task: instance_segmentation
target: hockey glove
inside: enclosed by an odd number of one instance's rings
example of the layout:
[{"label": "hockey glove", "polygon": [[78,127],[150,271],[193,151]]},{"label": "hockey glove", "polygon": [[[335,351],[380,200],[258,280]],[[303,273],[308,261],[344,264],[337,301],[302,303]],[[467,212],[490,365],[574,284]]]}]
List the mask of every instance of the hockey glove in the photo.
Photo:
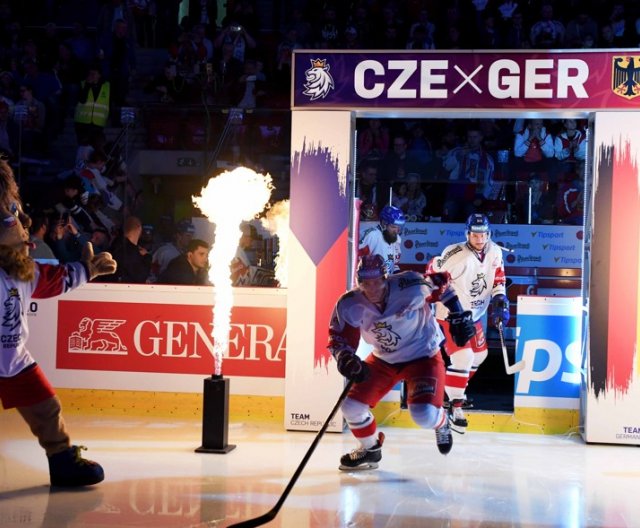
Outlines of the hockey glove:
[{"label": "hockey glove", "polygon": [[500,322],[504,326],[506,326],[510,318],[509,308],[509,304],[508,300],[505,295],[501,294],[497,294],[492,299],[492,314],[494,325],[497,327]]},{"label": "hockey glove", "polygon": [[472,315],[471,311],[465,311],[463,312],[454,312],[450,313],[446,320],[449,322],[449,328],[451,336],[455,344],[459,347],[464,346],[476,333],[476,329],[472,319]]},{"label": "hockey glove", "polygon": [[358,383],[365,381],[369,376],[369,368],[356,354],[347,350],[342,350],[336,354],[337,368],[340,373],[341,374],[348,379]]},{"label": "hockey glove", "polygon": [[100,275],[107,275],[115,273],[117,268],[117,264],[110,253],[106,252],[102,252],[95,256],[91,242],[87,242],[84,246],[82,252],[82,260],[86,266],[89,274],[89,281]]}]

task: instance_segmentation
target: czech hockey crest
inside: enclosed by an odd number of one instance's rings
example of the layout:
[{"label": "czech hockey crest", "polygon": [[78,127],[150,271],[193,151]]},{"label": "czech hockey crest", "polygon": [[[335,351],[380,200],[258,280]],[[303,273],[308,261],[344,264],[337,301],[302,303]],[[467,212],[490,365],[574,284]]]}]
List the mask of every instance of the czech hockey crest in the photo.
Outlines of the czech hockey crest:
[{"label": "czech hockey crest", "polygon": [[303,94],[309,96],[311,101],[325,98],[334,87],[334,80],[329,72],[330,66],[324,59],[311,59],[311,68],[305,71],[305,81]]}]

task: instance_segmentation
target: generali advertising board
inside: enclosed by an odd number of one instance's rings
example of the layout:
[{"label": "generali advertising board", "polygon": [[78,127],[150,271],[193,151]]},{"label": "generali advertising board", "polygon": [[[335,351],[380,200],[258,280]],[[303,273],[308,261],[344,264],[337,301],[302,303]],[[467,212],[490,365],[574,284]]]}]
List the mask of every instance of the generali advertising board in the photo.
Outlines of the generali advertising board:
[{"label": "generali advertising board", "polygon": [[[108,285],[88,284],[57,299],[33,300],[29,308],[30,335],[28,347],[56,387],[75,388],[177,392],[202,392],[202,377],[214,373],[212,326],[215,295],[212,288],[202,287],[139,285]],[[235,289],[229,332],[229,347],[222,359],[222,376],[232,376],[231,393],[253,395],[276,396],[283,395],[287,345],[286,318],[286,290],[259,288]]]}]

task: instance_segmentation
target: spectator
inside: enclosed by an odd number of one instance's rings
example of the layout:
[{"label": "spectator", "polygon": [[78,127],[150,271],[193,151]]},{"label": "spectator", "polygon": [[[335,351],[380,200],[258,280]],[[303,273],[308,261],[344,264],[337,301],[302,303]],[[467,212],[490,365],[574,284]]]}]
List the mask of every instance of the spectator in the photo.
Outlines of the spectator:
[{"label": "spectator", "polygon": [[110,91],[111,87],[109,82],[103,79],[100,68],[95,64],[90,66],[85,79],[81,84],[77,103],[75,109],[74,119],[77,137],[79,144],[86,144],[91,142],[93,138],[102,133],[108,121],[110,102]]},{"label": "spectator", "polygon": [[361,200],[360,211],[360,219],[363,221],[372,221],[378,219],[378,215],[382,208],[388,201],[388,194],[385,189],[378,180],[378,166],[372,161],[363,162],[360,172],[360,177],[357,183],[356,196]]},{"label": "spectator", "polygon": [[586,9],[579,7],[575,17],[570,20],[567,25],[565,37],[565,41],[568,47],[575,48],[582,48],[586,37],[590,36],[592,41],[596,40],[598,36],[598,26],[595,20],[590,17]]},{"label": "spectator", "polygon": [[41,213],[31,215],[31,225],[29,229],[30,235],[29,239],[30,245],[29,252],[29,256],[34,259],[43,259],[52,260],[56,259],[53,251],[49,245],[44,241],[49,228],[49,222],[47,216]]},{"label": "spectator", "polygon": [[584,199],[584,186],[582,180],[579,176],[575,176],[572,180],[561,184],[557,194],[557,200],[556,207],[558,219],[558,223],[572,225],[581,225],[583,222],[584,209],[583,211]]},{"label": "spectator", "polygon": [[14,118],[18,123],[22,144],[22,155],[27,156],[40,157],[44,156],[45,148],[45,142],[44,131],[46,115],[45,105],[34,97],[32,86],[26,83],[21,83],[20,88],[20,98],[17,102],[14,108]]},{"label": "spectator", "polygon": [[122,235],[116,238],[112,244],[109,251],[118,264],[117,273],[113,276],[105,277],[104,282],[137,283],[146,283],[149,278],[151,265],[151,256],[144,247],[139,246],[139,242],[143,229],[142,224],[139,218],[134,216],[129,216],[124,222]]},{"label": "spectator", "polygon": [[0,155],[4,155],[13,158],[17,155],[18,149],[18,145],[19,131],[17,126],[14,121],[9,118],[9,105],[4,101],[0,101]]},{"label": "spectator", "polygon": [[213,58],[214,48],[213,42],[207,37],[205,24],[199,23],[201,24],[196,24],[193,28],[193,40],[196,46],[199,50],[202,46],[206,50],[205,61],[210,63]]},{"label": "spectator", "polygon": [[23,65],[25,73],[23,83],[32,87],[35,99],[42,102],[45,108],[45,120],[43,128],[43,132],[49,140],[55,136],[55,132],[62,128],[62,117],[60,114],[60,99],[62,91],[62,85],[57,76],[49,72],[44,72],[40,70],[36,59],[23,60]]},{"label": "spectator", "polygon": [[250,225],[246,224],[241,226],[242,234],[234,257],[230,265],[232,285],[236,286],[249,285],[252,279],[251,268],[255,265],[254,259],[250,258],[249,251],[253,244],[253,232]]},{"label": "spectator", "polygon": [[178,73],[176,64],[170,61],[164,64],[163,72],[155,77],[144,89],[145,93],[154,94],[160,103],[171,103],[182,104],[190,102],[191,98],[191,89],[186,79]]},{"label": "spectator", "polygon": [[399,173],[400,169],[405,175],[412,172],[422,175],[426,167],[420,160],[416,153],[408,151],[408,142],[404,133],[398,133],[393,135],[392,143],[393,151],[388,154],[384,162],[385,170],[383,177],[383,181],[392,181],[400,177]]},{"label": "spectator", "polygon": [[130,35],[131,28],[125,19],[117,19],[114,24],[113,31],[100,40],[99,57],[102,61],[103,75],[109,80],[111,89],[109,102],[112,121],[119,125],[121,107],[126,106],[126,98],[129,92],[130,77],[135,74],[137,63],[135,45],[135,41]]},{"label": "spectator", "polygon": [[243,64],[233,56],[233,44],[230,42],[225,42],[219,52],[219,55],[214,62],[214,74],[216,81],[216,102],[220,105],[231,105],[237,96],[237,83],[244,70]]},{"label": "spectator", "polygon": [[261,72],[259,62],[253,59],[247,59],[244,63],[244,73],[238,79],[238,93],[242,94],[241,99],[234,105],[239,108],[251,109],[257,107],[260,99],[264,97],[266,93],[265,88],[265,74]]},{"label": "spectator", "polygon": [[579,162],[583,162],[586,158],[587,137],[583,131],[579,130],[575,119],[563,119],[564,131],[557,135],[554,142],[554,148],[555,156],[558,160],[570,163],[574,165]]},{"label": "spectator", "polygon": [[277,84],[281,89],[286,90],[290,89],[292,67],[292,52],[296,49],[300,49],[303,47],[298,38],[298,34],[296,28],[290,28],[285,34],[283,38],[278,45],[276,51],[276,80]]},{"label": "spectator", "polygon": [[517,11],[504,21],[504,25],[502,43],[503,47],[507,49],[525,49],[531,47],[530,43],[524,23],[524,18],[522,12]]},{"label": "spectator", "polygon": [[472,124],[467,131],[467,143],[463,146],[452,149],[443,160],[443,166],[449,174],[449,180],[457,183],[449,185],[444,210],[447,221],[459,221],[473,212],[478,205],[478,201],[484,198],[493,199],[492,195],[494,191],[493,178],[495,167],[493,157],[484,149],[482,133],[478,125]]},{"label": "spectator", "polygon": [[164,271],[160,276],[158,282],[162,284],[203,285],[209,284],[207,275],[208,269],[208,255],[210,247],[205,241],[198,239],[191,239],[187,246],[186,252],[172,259]]},{"label": "spectator", "polygon": [[64,213],[50,223],[49,241],[54,254],[58,260],[62,263],[76,262],[81,260],[82,256],[82,248],[90,238],[88,234],[79,230],[71,217]]},{"label": "spectator", "polygon": [[172,260],[185,252],[189,243],[192,239],[195,232],[195,228],[190,220],[185,219],[177,223],[174,228],[173,240],[162,245],[153,253],[151,268],[153,277],[158,277],[162,274],[168,265]]},{"label": "spectator", "polygon": [[407,193],[406,216],[408,222],[424,221],[424,213],[427,203],[426,197],[421,187],[419,174],[411,173],[407,175]]},{"label": "spectator", "polygon": [[74,53],[72,47],[67,43],[61,43],[58,47],[57,61],[54,66],[55,73],[61,84],[60,107],[60,114],[62,121],[67,115],[72,115],[76,104],[77,104],[80,86],[84,76],[84,67],[82,63]]},{"label": "spectator", "polygon": [[421,9],[418,14],[418,20],[412,24],[409,30],[409,35],[410,39],[414,39],[416,28],[423,33],[425,42],[430,42],[433,47],[425,48],[417,48],[420,49],[435,49],[435,41],[436,27],[429,17],[429,11],[426,9]]},{"label": "spectator", "polygon": [[129,0],[131,11],[135,25],[135,32],[137,36],[137,44],[142,47],[155,47],[155,33],[153,29],[154,23],[155,0]]},{"label": "spectator", "polygon": [[89,232],[96,227],[96,221],[89,213],[87,206],[89,193],[85,190],[81,179],[74,174],[66,178],[62,183],[62,190],[63,196],[60,201],[56,204],[55,208],[61,215],[66,212],[72,215],[74,220],[81,228],[84,232]]},{"label": "spectator", "polygon": [[358,155],[362,158],[383,159],[389,153],[390,135],[389,129],[385,126],[379,118],[372,118],[367,120],[367,127],[358,133]]},{"label": "spectator", "polygon": [[4,71],[0,72],[0,100],[4,101],[9,106],[10,114],[13,114],[13,107],[19,96],[19,87],[13,74],[9,71]]},{"label": "spectator", "polygon": [[108,231],[103,227],[95,227],[91,233],[91,237],[90,240],[93,246],[95,255],[96,254],[107,251],[111,244],[111,237]]},{"label": "spectator", "polygon": [[122,202],[112,190],[115,185],[115,182],[103,174],[107,163],[107,156],[102,150],[94,149],[90,154],[87,160],[86,167],[80,171],[80,176],[83,182],[85,190],[91,195],[99,195],[104,205],[112,210],[117,211],[122,208]]},{"label": "spectator", "polygon": [[129,29],[129,37],[134,44],[136,40],[135,29],[135,21],[131,10],[126,0],[106,0],[99,10],[96,25],[96,40],[98,43],[102,42],[110,36],[116,27],[117,21],[122,20],[126,22]]},{"label": "spectator", "polygon": [[540,12],[541,18],[531,26],[530,39],[532,47],[536,49],[548,49],[561,48],[564,42],[565,32],[565,28],[562,22],[553,18],[554,14],[553,7],[549,2],[542,6]]},{"label": "spectator", "polygon": [[514,145],[514,156],[523,160],[526,164],[530,164],[526,170],[539,170],[540,166],[545,160],[554,156],[554,145],[552,136],[547,132],[542,119],[533,119],[528,121],[526,128],[520,132],[516,133]]},{"label": "spectator", "polygon": [[96,48],[94,40],[87,36],[85,26],[79,22],[75,22],[73,25],[73,31],[72,36],[68,38],[66,42],[72,51],[74,55],[82,63],[85,68],[90,66],[96,55]]},{"label": "spectator", "polygon": [[394,183],[393,188],[392,204],[391,205],[401,210],[406,216],[407,206],[409,199],[407,194],[408,192],[408,185],[406,181],[399,181]]},{"label": "spectator", "polygon": [[233,57],[243,64],[247,56],[247,51],[256,49],[257,43],[255,39],[244,26],[240,25],[236,21],[232,21],[225,25],[214,41],[214,46],[217,50],[221,48],[226,44],[231,44],[233,51]]}]

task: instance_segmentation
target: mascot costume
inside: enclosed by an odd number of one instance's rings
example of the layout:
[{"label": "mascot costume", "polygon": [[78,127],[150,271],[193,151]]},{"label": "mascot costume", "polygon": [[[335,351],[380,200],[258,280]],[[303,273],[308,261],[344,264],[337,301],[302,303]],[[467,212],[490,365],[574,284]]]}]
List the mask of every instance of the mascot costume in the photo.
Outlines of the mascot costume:
[{"label": "mascot costume", "polygon": [[0,377],[0,399],[5,409],[15,408],[27,423],[46,453],[48,460],[51,486],[75,487],[95,484],[105,479],[101,465],[81,457],[81,450],[85,447],[72,445],[61,414],[60,402],[48,380],[26,347],[28,333],[26,312],[30,299],[55,297],[80,286],[97,276],[114,273],[117,264],[109,253],[101,253],[94,256],[92,246],[88,242],[83,251],[82,261],[58,265],[38,264],[28,256],[29,242],[28,228],[30,220],[23,212],[18,190],[11,168],[6,161],[0,159],[0,306],[3,311],[1,320]]}]

